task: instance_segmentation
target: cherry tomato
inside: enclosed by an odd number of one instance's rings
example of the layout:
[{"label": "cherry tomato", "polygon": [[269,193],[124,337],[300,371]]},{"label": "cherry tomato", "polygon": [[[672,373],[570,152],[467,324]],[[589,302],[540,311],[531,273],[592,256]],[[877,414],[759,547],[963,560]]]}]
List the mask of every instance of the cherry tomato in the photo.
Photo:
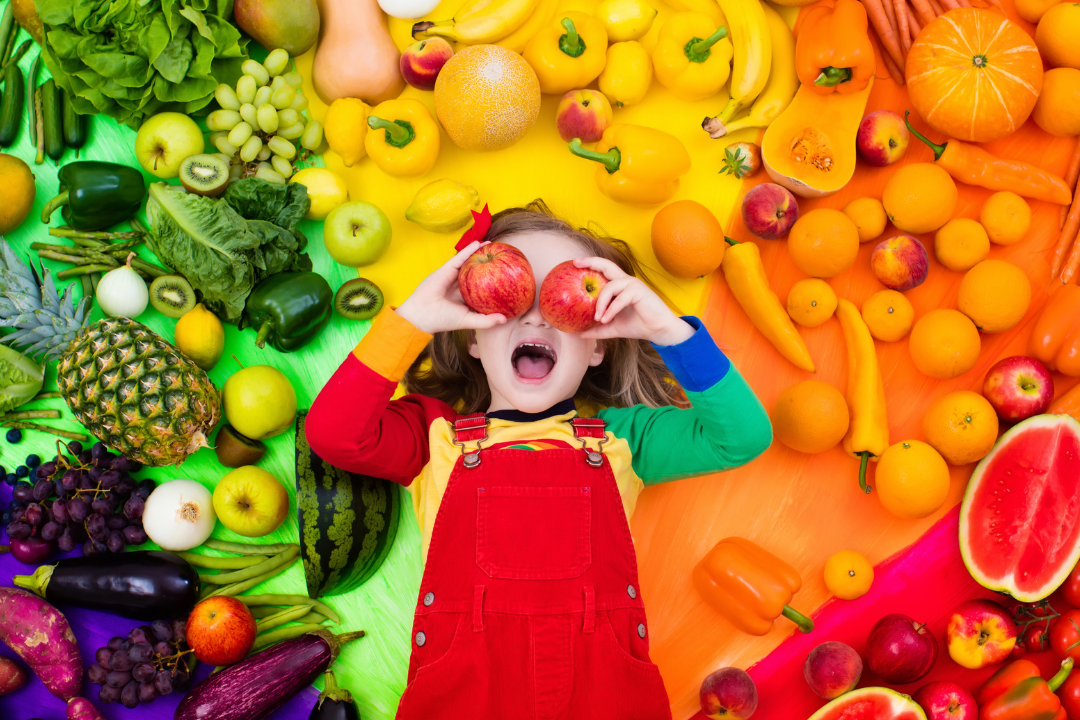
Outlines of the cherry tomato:
[{"label": "cherry tomato", "polygon": [[1051,647],[1060,658],[1072,657],[1074,660],[1080,658],[1080,610],[1072,610],[1063,614],[1052,628],[1050,636]]},{"label": "cherry tomato", "polygon": [[1070,720],[1080,720],[1080,674],[1072,674],[1059,689],[1057,693],[1066,712]]},{"label": "cherry tomato", "polygon": [[1072,571],[1061,588],[1062,594],[1067,603],[1076,608],[1080,608],[1080,563]]},{"label": "cherry tomato", "polygon": [[1022,638],[1023,645],[1029,652],[1040,652],[1046,650],[1050,647],[1050,632],[1046,626],[1046,622],[1042,621],[1028,626],[1024,632]]}]

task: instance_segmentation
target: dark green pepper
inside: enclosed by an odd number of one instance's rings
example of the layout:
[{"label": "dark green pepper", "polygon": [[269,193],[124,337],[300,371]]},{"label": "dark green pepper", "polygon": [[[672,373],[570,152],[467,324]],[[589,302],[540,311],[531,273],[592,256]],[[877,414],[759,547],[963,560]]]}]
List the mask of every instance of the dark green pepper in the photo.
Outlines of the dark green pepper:
[{"label": "dark green pepper", "polygon": [[325,279],[315,272],[289,272],[270,276],[256,285],[247,299],[241,327],[253,326],[259,329],[255,344],[262,349],[267,341],[280,352],[290,352],[298,349],[316,336],[327,323],[332,315],[333,293]]},{"label": "dark green pepper", "polygon": [[41,221],[48,224],[52,215],[58,207],[63,207],[62,216],[69,227],[83,231],[105,230],[132,218],[140,208],[146,195],[145,182],[140,171],[120,164],[96,161],[78,161],[63,166],[58,172],[59,194],[48,202],[42,212]]}]

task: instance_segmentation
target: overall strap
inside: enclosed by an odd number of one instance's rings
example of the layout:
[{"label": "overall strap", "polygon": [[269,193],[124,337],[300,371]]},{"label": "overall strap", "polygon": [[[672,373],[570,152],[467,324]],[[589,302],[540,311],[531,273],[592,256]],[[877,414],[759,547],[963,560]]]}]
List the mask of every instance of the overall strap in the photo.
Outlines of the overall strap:
[{"label": "overall strap", "polygon": [[[453,444],[459,446],[462,454],[464,467],[469,469],[477,467],[480,463],[480,453],[482,442],[488,439],[487,429],[488,421],[485,413],[477,413],[472,415],[462,416],[455,420],[453,425],[454,433]],[[476,451],[467,452],[464,442],[477,441]]]},{"label": "overall strap", "polygon": [[[602,446],[607,440],[604,421],[599,417],[587,418],[575,417],[571,421],[573,427],[575,438],[579,440],[585,453],[585,460],[590,467],[598,468],[603,465]],[[589,449],[584,438],[601,439],[595,451]]]}]

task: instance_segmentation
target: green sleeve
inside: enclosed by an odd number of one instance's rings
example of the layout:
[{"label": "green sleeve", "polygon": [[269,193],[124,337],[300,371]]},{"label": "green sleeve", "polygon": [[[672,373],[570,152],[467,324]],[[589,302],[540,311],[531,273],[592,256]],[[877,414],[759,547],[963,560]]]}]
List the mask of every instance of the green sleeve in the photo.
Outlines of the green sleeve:
[{"label": "green sleeve", "polygon": [[704,391],[686,393],[692,405],[688,410],[672,407],[651,408],[641,405],[628,408],[607,408],[598,413],[612,433],[628,442],[632,456],[632,468],[646,485],[727,470],[747,464],[766,450],[772,442],[772,428],[766,411],[738,371],[732,366],[721,379]]}]

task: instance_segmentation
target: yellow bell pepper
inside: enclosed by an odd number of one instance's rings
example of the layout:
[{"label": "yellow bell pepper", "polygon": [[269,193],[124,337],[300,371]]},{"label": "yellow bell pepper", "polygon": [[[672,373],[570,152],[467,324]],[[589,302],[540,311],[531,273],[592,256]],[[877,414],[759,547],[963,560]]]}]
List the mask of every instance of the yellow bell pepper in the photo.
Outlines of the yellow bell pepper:
[{"label": "yellow bell pepper", "polygon": [[843,444],[845,451],[860,459],[859,486],[867,493],[872,492],[865,479],[868,461],[877,459],[889,446],[889,436],[885,395],[873,339],[866,324],[857,308],[849,300],[839,299],[836,311],[847,347],[848,369],[847,401],[851,419]]},{"label": "yellow bell pepper", "polygon": [[600,163],[596,170],[595,181],[601,192],[617,202],[646,206],[660,204],[672,197],[678,189],[679,178],[690,170],[690,158],[682,142],[668,133],[648,127],[621,123],[610,126],[591,151],[583,147],[580,140],[576,138],[569,143],[570,152],[580,157]]},{"label": "yellow bell pepper", "polygon": [[694,12],[680,12],[672,15],[660,30],[652,55],[656,79],[679,97],[686,100],[697,100],[710,97],[718,92],[728,80],[734,51],[725,26],[719,26],[706,15]]},{"label": "yellow bell pepper", "polygon": [[367,122],[372,131],[367,133],[364,143],[368,155],[387,174],[402,177],[415,177],[428,173],[438,157],[440,145],[440,132],[438,126],[428,110],[420,101],[413,99],[392,99],[379,104],[370,112]]},{"label": "yellow bell pepper", "polygon": [[599,76],[606,62],[607,34],[602,24],[594,17],[583,12],[572,11],[556,15],[555,20],[540,30],[525,49],[523,56],[536,72],[542,93],[562,94],[574,89],[584,88]]},{"label": "yellow bell pepper", "polygon": [[606,64],[598,80],[599,89],[608,99],[613,107],[624,107],[639,103],[647,93],[653,78],[653,68],[652,61],[648,53],[638,41],[626,41],[612,44],[607,51]]}]

